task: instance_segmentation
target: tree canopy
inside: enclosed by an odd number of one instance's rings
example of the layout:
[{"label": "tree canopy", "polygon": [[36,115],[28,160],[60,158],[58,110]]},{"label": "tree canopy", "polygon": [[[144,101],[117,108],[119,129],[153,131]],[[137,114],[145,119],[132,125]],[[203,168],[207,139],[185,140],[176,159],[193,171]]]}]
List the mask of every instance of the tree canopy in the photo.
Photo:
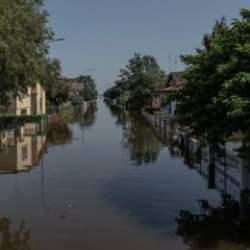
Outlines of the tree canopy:
[{"label": "tree canopy", "polygon": [[48,14],[44,7],[43,0],[1,0],[0,3],[0,93],[1,97],[0,100],[3,104],[7,101],[10,94],[16,95],[26,91],[27,86],[31,85],[39,81],[43,84],[46,80],[46,74],[50,60],[48,56],[49,51],[49,42],[53,41],[53,33],[48,22]]},{"label": "tree canopy", "polygon": [[87,75],[80,75],[77,79],[78,81],[84,85],[83,97],[85,101],[88,101],[96,99],[98,94],[96,87],[96,85],[95,80],[91,77],[93,76]]},{"label": "tree canopy", "polygon": [[230,24],[226,24],[225,17],[215,23],[212,33],[204,35],[201,49],[197,49],[195,54],[190,54],[181,57],[186,64],[185,77],[188,82],[184,88],[178,96],[180,103],[178,110],[180,121],[184,124],[190,126],[197,134],[206,135],[209,140],[222,140],[229,136],[236,131],[248,132],[250,123],[250,11],[244,8],[241,12],[241,17],[233,20]]},{"label": "tree canopy", "polygon": [[123,69],[120,70],[119,78],[116,82],[116,88],[112,90],[117,91],[121,91],[128,90],[130,93],[130,103],[132,107],[137,108],[142,107],[145,103],[146,99],[152,95],[153,90],[161,85],[165,81],[166,77],[164,71],[160,67],[157,61],[153,56],[147,55],[143,56],[136,53],[129,61],[127,66]]}]

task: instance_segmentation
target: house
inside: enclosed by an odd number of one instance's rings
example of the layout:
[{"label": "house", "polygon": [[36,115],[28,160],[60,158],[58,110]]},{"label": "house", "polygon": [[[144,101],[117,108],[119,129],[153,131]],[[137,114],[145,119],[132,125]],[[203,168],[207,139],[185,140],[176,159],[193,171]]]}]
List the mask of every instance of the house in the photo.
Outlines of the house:
[{"label": "house", "polygon": [[181,90],[186,83],[186,79],[183,76],[183,72],[173,72],[168,75],[167,80],[165,84],[162,88],[156,89],[153,94],[151,99],[148,104],[147,107],[152,109],[153,110],[159,110],[163,109],[163,111],[171,115],[175,115],[176,111],[177,101],[174,99],[165,105],[167,98],[171,96]]},{"label": "house", "polygon": [[165,88],[161,89],[161,98],[163,101],[163,110],[169,114],[173,116],[176,114],[177,102],[175,98],[165,105],[164,104],[164,98],[166,102],[166,99],[171,96],[172,96],[182,89],[184,85],[185,85],[187,81],[186,80],[183,76],[183,72],[173,72],[168,75],[166,86]]},{"label": "house", "polygon": [[152,96],[148,98],[146,102],[145,107],[146,110],[155,111],[159,111],[161,108],[161,94],[157,91],[155,91],[152,95]]},{"label": "house", "polygon": [[4,112],[13,115],[18,115],[16,116],[25,115],[39,115],[46,114],[46,95],[44,87],[40,84],[38,83],[33,86],[28,87],[27,90],[26,94],[22,94],[19,96],[13,97],[6,111],[3,107],[0,109],[4,109]]}]

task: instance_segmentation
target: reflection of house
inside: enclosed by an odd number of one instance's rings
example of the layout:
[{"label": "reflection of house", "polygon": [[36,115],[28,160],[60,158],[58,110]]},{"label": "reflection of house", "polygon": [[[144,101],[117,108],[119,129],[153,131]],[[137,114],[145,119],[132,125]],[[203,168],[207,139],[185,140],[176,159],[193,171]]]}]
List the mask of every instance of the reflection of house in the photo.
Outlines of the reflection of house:
[{"label": "reflection of house", "polygon": [[45,114],[46,112],[46,94],[44,89],[39,83],[35,85],[27,88],[27,93],[23,94],[18,97],[13,98],[10,105],[7,110],[7,113],[11,114],[20,115],[38,115]]},{"label": "reflection of house", "polygon": [[12,172],[27,171],[38,164],[41,158],[42,153],[46,142],[46,138],[45,135],[41,135],[31,134],[29,130],[29,135],[25,134],[26,130],[24,126],[19,129],[19,133],[15,129],[7,131],[2,131],[0,134],[1,139],[0,142],[1,147],[0,150],[0,172],[5,172],[7,173]]}]

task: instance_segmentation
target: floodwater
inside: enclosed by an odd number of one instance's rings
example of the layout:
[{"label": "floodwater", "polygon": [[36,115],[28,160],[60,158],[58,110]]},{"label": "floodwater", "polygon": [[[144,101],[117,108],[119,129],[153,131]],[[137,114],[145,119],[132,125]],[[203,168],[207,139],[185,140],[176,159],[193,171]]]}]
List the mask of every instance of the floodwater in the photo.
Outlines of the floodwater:
[{"label": "floodwater", "polygon": [[[210,172],[205,162],[191,164],[180,152],[177,146],[161,142],[147,123],[142,118],[112,110],[99,100],[97,111],[93,107],[84,115],[78,113],[77,117],[65,119],[53,118],[48,128],[44,129],[33,124],[24,124],[17,129],[9,128],[1,132],[0,169],[0,249],[9,250],[17,249],[48,250],[97,250],[101,249],[118,250],[169,250],[199,249],[236,250],[247,249],[248,245],[246,238],[240,236],[237,220],[246,219],[249,211],[245,196],[249,183],[248,170],[235,166],[219,167]],[[228,194],[227,201],[228,206],[222,207],[222,194]]]}]

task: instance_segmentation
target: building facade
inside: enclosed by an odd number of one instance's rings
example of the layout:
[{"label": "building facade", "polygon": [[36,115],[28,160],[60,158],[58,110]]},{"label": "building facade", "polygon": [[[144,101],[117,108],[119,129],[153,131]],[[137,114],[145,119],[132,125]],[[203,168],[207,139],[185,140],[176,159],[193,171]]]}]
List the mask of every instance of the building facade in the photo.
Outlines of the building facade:
[{"label": "building facade", "polygon": [[7,111],[8,114],[20,116],[21,115],[41,115],[46,114],[46,93],[44,87],[40,85],[42,84],[37,83],[36,85],[28,87],[27,90],[26,94],[23,94],[19,96],[17,96],[12,99]]}]

